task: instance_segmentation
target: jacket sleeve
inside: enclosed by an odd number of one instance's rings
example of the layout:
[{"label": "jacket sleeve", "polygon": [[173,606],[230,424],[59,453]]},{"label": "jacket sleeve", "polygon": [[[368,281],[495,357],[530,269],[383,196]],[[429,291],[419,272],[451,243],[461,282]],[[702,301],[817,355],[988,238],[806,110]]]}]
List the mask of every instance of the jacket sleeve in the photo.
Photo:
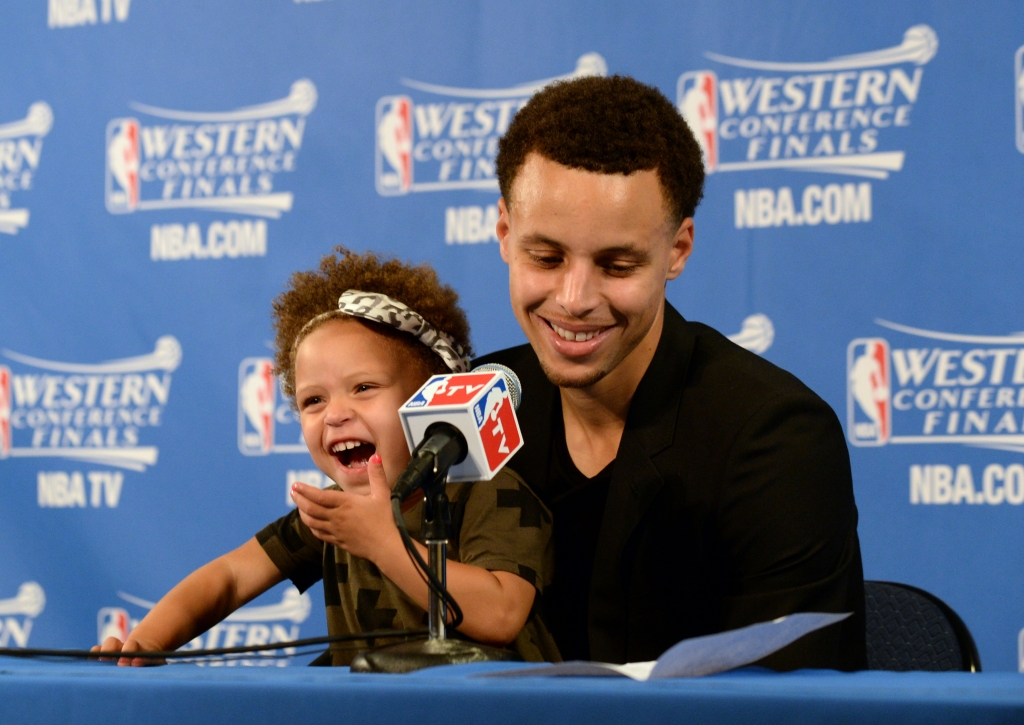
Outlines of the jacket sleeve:
[{"label": "jacket sleeve", "polygon": [[856,528],[857,522],[848,454],[842,428],[830,407],[814,395],[786,396],[764,402],[743,426],[729,450],[724,480],[715,509],[728,584],[723,602],[721,630],[731,629],[801,611],[853,612],[852,618],[807,636],[759,663],[780,670],[811,667],[849,670],[865,668],[863,576]]}]

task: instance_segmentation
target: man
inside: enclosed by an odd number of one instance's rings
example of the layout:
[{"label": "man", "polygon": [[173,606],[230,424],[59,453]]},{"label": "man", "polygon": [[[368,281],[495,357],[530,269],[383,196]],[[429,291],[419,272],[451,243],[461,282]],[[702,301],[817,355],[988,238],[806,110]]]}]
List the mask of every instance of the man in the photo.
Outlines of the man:
[{"label": "man", "polygon": [[681,274],[694,244],[693,212],[702,195],[704,174],[699,146],[680,115],[660,92],[627,77],[588,78],[548,86],[519,111],[499,147],[497,166],[502,195],[497,231],[502,257],[509,266],[511,303],[530,344],[494,353],[481,361],[508,364],[521,376],[525,395],[519,414],[526,444],[510,463],[553,510],[556,553],[555,582],[544,594],[545,615],[564,658],[620,662],[650,660],[681,639],[727,630],[800,611],[854,612],[849,620],[812,634],[762,662],[777,669],[824,667],[850,670],[865,667],[863,580],[848,454],[841,426],[831,408],[793,376],[733,344],[709,327],[685,321],[665,299],[666,282]]}]

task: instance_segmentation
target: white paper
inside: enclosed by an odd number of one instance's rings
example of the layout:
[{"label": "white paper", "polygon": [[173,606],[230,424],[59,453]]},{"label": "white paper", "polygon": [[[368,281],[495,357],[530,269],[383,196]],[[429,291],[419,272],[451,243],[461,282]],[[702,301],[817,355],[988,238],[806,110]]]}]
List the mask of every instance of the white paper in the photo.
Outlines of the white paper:
[{"label": "white paper", "polygon": [[726,632],[683,640],[668,650],[655,662],[638,662],[621,665],[581,661],[570,661],[547,666],[491,672],[478,676],[495,677],[534,676],[545,677],[560,676],[627,677],[640,681],[666,678],[707,676],[751,664],[785,647],[811,632],[846,619],[851,613],[838,614],[822,613],[798,613],[769,621]]},{"label": "white paper", "polygon": [[637,681],[644,681],[649,678],[656,665],[656,661],[648,661],[644,662],[629,663],[621,665],[605,665],[618,672]]},{"label": "white paper", "polygon": [[650,675],[651,679],[675,677],[696,677],[723,672],[753,663],[785,647],[809,633],[847,618],[852,614],[798,613],[771,621],[717,634],[683,640],[662,654]]}]

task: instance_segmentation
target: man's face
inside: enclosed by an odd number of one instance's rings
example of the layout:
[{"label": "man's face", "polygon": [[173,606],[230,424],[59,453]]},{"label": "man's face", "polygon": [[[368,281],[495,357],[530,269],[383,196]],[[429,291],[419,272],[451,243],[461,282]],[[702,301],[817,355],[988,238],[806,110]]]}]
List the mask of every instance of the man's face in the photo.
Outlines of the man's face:
[{"label": "man's face", "polygon": [[416,364],[404,364],[387,339],[355,321],[331,320],[312,332],[300,343],[295,360],[296,399],[304,439],[317,467],[345,491],[366,494],[370,490],[366,462],[375,452],[380,454],[388,481],[393,484],[409,461],[410,456],[397,410],[419,387],[426,377]]},{"label": "man's face", "polygon": [[621,174],[600,174],[566,167],[532,152],[520,170],[511,189],[511,212],[505,200],[499,201],[500,216],[497,227],[502,257],[509,264],[511,301],[515,315],[533,347],[548,378],[559,387],[587,388],[609,374],[644,342],[655,345],[660,337],[666,281],[680,275],[692,247],[693,227],[691,218],[676,227],[669,214],[655,170]]}]

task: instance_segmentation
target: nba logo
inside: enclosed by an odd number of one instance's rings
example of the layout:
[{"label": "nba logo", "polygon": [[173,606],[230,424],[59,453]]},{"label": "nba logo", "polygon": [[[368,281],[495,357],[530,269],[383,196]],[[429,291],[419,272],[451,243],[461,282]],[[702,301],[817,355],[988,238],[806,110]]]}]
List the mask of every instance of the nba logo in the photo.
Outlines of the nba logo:
[{"label": "nba logo", "polygon": [[0,459],[6,458],[10,453],[12,442],[11,417],[11,374],[9,368],[0,365]]},{"label": "nba logo", "polygon": [[883,446],[890,439],[892,418],[890,379],[890,353],[887,341],[879,338],[864,338],[852,341],[848,348],[848,432],[851,443],[857,446]]},{"label": "nba logo", "polygon": [[412,138],[412,100],[405,96],[392,96],[382,98],[378,101],[376,113],[376,182],[378,193],[382,195],[401,195],[410,191],[413,180]]},{"label": "nba logo", "polygon": [[239,370],[239,442],[239,449],[245,455],[265,455],[271,453],[274,443],[274,435],[276,400],[278,381],[273,372],[273,362],[265,358],[248,358],[242,361]]},{"label": "nba logo", "polygon": [[498,469],[522,446],[522,437],[505,384],[504,380],[497,380],[483,399],[477,402],[474,408],[474,415],[479,428],[488,465],[493,472]]},{"label": "nba logo", "polygon": [[449,375],[436,375],[429,379],[427,383],[406,403],[406,407],[413,408],[421,407],[430,405],[434,398],[439,393],[443,393],[451,376]]},{"label": "nba logo", "polygon": [[133,212],[138,206],[140,190],[139,170],[140,166],[139,139],[139,122],[133,118],[112,119],[107,128],[106,207],[112,214]]},{"label": "nba logo", "polygon": [[679,79],[677,89],[677,99],[678,109],[688,123],[702,150],[706,170],[709,174],[714,171],[718,161],[718,79],[713,71],[695,71],[682,74]]},{"label": "nba logo", "polygon": [[108,637],[115,637],[123,643],[127,638],[131,628],[128,614],[123,608],[106,607],[99,610],[97,621],[98,644],[102,644]]}]

